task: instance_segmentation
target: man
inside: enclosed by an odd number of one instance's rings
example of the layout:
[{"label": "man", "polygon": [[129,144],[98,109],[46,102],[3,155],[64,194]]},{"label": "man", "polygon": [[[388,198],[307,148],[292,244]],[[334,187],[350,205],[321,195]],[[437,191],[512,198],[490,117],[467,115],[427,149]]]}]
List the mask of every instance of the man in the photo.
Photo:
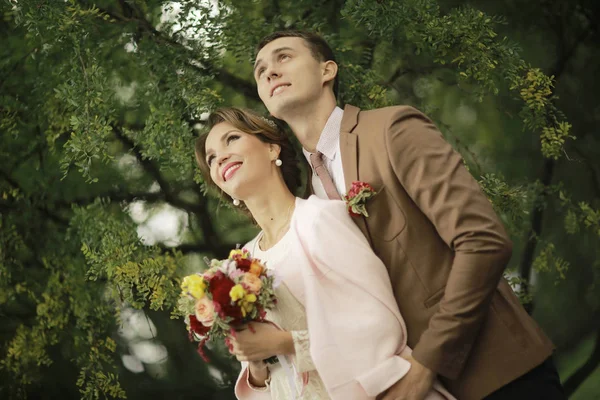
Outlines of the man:
[{"label": "man", "polygon": [[369,217],[356,217],[356,222],[388,269],[397,302],[407,325],[409,346],[413,348],[410,372],[379,397],[385,399],[422,399],[437,375],[459,400],[492,399],[565,399],[551,356],[553,345],[523,308],[502,275],[511,255],[511,243],[499,219],[476,182],[463,165],[461,157],[454,151],[427,117],[411,107],[403,106],[367,111],[348,105],[342,110],[336,106],[338,67],[331,49],[321,37],[307,32],[288,31],[271,34],[258,44],[254,73],[260,97],[271,114],[287,123],[299,140],[314,171],[311,182],[314,193],[320,197],[338,199],[346,193],[354,181],[367,182],[375,188],[378,194],[366,203]]}]

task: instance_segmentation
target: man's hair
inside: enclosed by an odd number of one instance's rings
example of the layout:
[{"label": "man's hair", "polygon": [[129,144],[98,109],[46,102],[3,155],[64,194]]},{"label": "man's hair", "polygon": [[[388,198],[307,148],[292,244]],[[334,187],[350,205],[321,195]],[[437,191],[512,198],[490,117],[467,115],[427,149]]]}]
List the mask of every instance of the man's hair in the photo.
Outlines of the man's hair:
[{"label": "man's hair", "polygon": [[[256,55],[265,46],[269,43],[277,39],[287,37],[297,37],[304,40],[312,55],[317,61],[321,62],[330,60],[337,63],[333,51],[324,39],[320,36],[312,32],[296,30],[287,30],[283,31],[278,31],[265,36],[259,43],[256,48]],[[336,74],[333,85],[334,96],[337,98],[339,90],[339,74]]]}]

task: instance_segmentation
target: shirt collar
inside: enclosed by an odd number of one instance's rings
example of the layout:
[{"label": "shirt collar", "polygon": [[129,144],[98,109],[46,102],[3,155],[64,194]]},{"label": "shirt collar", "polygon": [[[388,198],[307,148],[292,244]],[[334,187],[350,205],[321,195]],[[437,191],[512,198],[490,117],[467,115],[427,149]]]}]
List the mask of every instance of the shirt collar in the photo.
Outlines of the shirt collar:
[{"label": "shirt collar", "polygon": [[[343,110],[339,107],[336,106],[330,115],[317,143],[316,150],[321,153],[330,160],[334,160],[337,150],[339,141],[341,125],[343,116]],[[309,159],[311,153],[304,149],[302,149],[307,159]]]}]

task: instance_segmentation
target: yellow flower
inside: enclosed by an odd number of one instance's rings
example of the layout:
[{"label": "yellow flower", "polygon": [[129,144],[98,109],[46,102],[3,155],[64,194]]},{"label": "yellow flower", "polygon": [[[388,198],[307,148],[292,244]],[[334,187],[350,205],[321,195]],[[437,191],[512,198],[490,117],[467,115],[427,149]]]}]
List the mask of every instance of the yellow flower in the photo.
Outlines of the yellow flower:
[{"label": "yellow flower", "polygon": [[230,297],[234,302],[238,300],[243,299],[246,294],[245,290],[241,284],[236,284],[238,285],[233,286],[231,290],[230,291]]},{"label": "yellow flower", "polygon": [[230,259],[234,258],[234,256],[238,255],[242,257],[243,258],[247,258],[247,254],[249,253],[243,251],[243,249],[234,249],[230,251],[229,257]]},{"label": "yellow flower", "polygon": [[257,298],[254,294],[248,294],[241,284],[236,284],[230,291],[230,296],[232,301],[236,302],[239,300],[238,304],[240,307],[243,316],[245,317],[247,313],[251,312],[254,306],[253,303],[256,302]]},{"label": "yellow flower", "polygon": [[190,294],[193,297],[198,300],[204,297],[205,294],[206,284],[204,280],[201,276],[195,274],[184,277],[181,286],[182,291],[186,294]]},{"label": "yellow flower", "polygon": [[242,316],[245,317],[247,313],[251,312],[257,299],[255,295],[253,294],[249,294],[245,296],[245,297],[240,303],[240,307],[242,312]]}]

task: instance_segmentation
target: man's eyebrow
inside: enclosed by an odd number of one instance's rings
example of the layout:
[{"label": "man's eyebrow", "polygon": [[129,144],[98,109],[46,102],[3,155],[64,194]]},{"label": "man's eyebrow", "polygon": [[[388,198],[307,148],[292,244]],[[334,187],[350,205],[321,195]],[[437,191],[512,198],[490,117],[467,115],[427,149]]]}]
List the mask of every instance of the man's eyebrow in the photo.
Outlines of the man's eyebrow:
[{"label": "man's eyebrow", "polygon": [[[286,46],[285,47],[281,47],[276,49],[272,52],[272,54],[276,54],[280,53],[284,51],[294,51],[294,49],[290,47]],[[258,66],[262,61],[262,59],[257,59],[255,62],[253,69],[253,74],[255,73],[256,69]]]}]

